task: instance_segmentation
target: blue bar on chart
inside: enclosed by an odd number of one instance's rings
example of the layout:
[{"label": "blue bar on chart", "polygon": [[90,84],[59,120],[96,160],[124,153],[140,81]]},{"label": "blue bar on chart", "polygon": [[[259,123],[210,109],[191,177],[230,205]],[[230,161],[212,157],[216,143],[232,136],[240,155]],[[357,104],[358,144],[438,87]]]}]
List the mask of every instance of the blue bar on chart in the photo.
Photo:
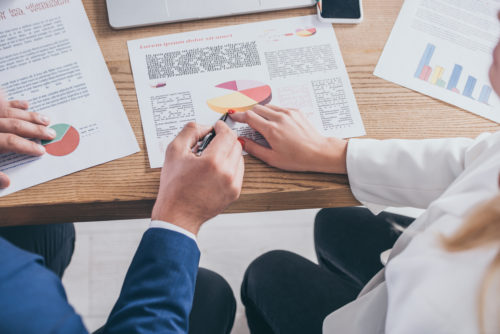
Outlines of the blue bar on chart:
[{"label": "blue bar on chart", "polygon": [[457,85],[459,81],[463,68],[461,65],[455,64],[453,71],[448,84],[447,89],[453,91],[457,93],[459,93],[458,88],[457,90]]},{"label": "blue bar on chart", "polygon": [[[458,94],[461,93],[458,87],[464,68],[460,64],[455,64],[448,83],[444,79],[446,68],[437,64],[434,68],[429,65],[436,50],[435,45],[428,43],[417,67],[414,77],[439,87],[445,88]],[[477,79],[472,75],[468,75],[462,95],[471,99],[476,100],[473,96],[476,86],[478,83]],[[492,92],[492,88],[488,85],[483,85],[479,95],[478,101],[488,105]]]},{"label": "blue bar on chart", "polygon": [[484,85],[481,91],[479,99],[479,102],[486,104],[489,104],[489,99],[491,95],[492,91],[492,89],[490,86],[486,85]]},{"label": "blue bar on chart", "polygon": [[435,46],[433,44],[429,43],[426,48],[419,64],[415,73],[414,77],[417,78],[427,81],[430,75],[432,70],[429,66],[430,61],[433,55],[435,50]]},{"label": "blue bar on chart", "polygon": [[477,81],[477,79],[471,76],[469,76],[466,83],[464,90],[463,95],[470,98],[473,98],[472,95],[473,92]]}]

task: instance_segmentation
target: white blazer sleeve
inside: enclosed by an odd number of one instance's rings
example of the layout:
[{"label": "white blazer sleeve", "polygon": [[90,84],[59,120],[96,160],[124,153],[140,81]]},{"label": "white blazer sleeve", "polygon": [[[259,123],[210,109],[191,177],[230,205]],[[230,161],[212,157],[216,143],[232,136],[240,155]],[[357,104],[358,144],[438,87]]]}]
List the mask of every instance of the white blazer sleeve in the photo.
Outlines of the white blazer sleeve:
[{"label": "white blazer sleeve", "polygon": [[437,199],[474,159],[489,146],[490,134],[483,134],[475,139],[464,138],[413,140],[391,140],[351,139],[348,145],[347,158],[347,168],[351,189],[356,199],[374,211],[387,206],[408,206],[420,208],[426,208],[433,200]]}]

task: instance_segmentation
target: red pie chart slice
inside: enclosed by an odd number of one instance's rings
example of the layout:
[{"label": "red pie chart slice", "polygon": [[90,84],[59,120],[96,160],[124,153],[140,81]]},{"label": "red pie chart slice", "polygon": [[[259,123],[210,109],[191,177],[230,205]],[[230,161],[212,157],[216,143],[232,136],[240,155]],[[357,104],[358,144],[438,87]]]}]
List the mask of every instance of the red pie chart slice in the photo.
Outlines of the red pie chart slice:
[{"label": "red pie chart slice", "polygon": [[69,125],[65,124],[57,124],[50,127],[56,131],[57,135],[55,139],[51,141],[45,141],[41,143],[45,148],[47,153],[53,156],[61,157],[68,155],[75,151],[79,144],[80,140],[80,136],[77,130],[73,127]]},{"label": "red pie chart slice", "polygon": [[252,99],[260,102],[258,103],[263,105],[266,104],[270,102],[272,98],[272,94],[271,89],[269,86],[260,86],[262,87],[253,88],[240,91],[240,93],[241,93]]}]

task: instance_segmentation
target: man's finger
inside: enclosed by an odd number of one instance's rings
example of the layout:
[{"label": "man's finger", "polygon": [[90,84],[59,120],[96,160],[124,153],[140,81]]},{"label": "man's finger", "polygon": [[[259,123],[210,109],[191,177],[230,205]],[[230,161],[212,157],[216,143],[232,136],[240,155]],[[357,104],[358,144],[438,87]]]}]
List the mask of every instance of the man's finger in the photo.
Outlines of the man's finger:
[{"label": "man's finger", "polygon": [[211,127],[200,125],[194,122],[189,122],[177,136],[171,144],[179,147],[183,149],[187,149],[191,150],[197,143],[200,140],[207,134],[211,131]]},{"label": "man's finger", "polygon": [[248,111],[236,113],[229,116],[234,120],[234,121],[247,124],[254,129],[259,132],[265,137],[268,132],[270,122],[261,116],[257,114],[252,110],[248,110]]},{"label": "man's finger", "polygon": [[269,148],[261,145],[248,138],[239,138],[244,141],[244,144],[243,149],[249,154],[269,164],[272,158],[273,153],[272,149]]},{"label": "man's finger", "polygon": [[228,156],[226,160],[229,165],[232,166],[233,170],[237,168],[239,160],[242,155],[242,145],[237,141],[239,140],[235,140],[232,146]]},{"label": "man's finger", "polygon": [[4,189],[6,188],[10,185],[10,181],[9,177],[5,174],[1,172],[0,173],[0,189]]},{"label": "man's finger", "polygon": [[0,114],[4,112],[9,108],[9,104],[4,95],[2,91],[0,89]]},{"label": "man's finger", "polygon": [[238,190],[238,198],[241,191],[244,173],[244,161],[242,155],[242,144],[236,140],[233,145],[233,148],[226,160],[227,164],[225,164],[225,167],[229,167],[232,172],[233,178],[233,187]]},{"label": "man's finger", "polygon": [[37,113],[24,110],[16,108],[8,108],[5,110],[0,112],[0,117],[5,118],[12,118],[22,120],[36,124],[48,126],[50,123],[49,118],[43,115]]},{"label": "man's finger", "polygon": [[11,134],[0,133],[0,153],[10,153],[10,152],[29,155],[34,156],[42,156],[45,152],[45,147],[34,142],[20,137],[15,135]]},{"label": "man's finger", "polygon": [[14,134],[25,138],[29,138],[47,140],[51,140],[55,138],[56,134],[55,130],[42,125],[35,124],[22,120],[10,118],[8,119],[2,118],[0,121],[0,132]]},{"label": "man's finger", "polygon": [[237,139],[237,137],[233,130],[225,123],[221,121],[219,121],[215,124],[214,128],[216,135],[205,151],[206,154],[215,154],[220,155],[224,157],[228,156],[232,150]]},{"label": "man's finger", "polygon": [[238,159],[238,164],[236,170],[234,181],[235,188],[236,186],[239,190],[238,198],[241,191],[243,180],[245,167],[244,169],[244,161],[242,156],[240,155]]},{"label": "man's finger", "polygon": [[12,108],[23,109],[21,110],[26,110],[29,108],[29,104],[28,101],[18,100],[14,100],[9,102],[9,106]]}]

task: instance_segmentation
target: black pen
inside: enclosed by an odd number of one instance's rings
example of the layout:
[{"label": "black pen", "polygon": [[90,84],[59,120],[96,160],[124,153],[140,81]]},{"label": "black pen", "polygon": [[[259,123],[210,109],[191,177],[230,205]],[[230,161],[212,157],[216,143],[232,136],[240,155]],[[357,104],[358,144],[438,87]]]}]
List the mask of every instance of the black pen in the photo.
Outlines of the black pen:
[{"label": "black pen", "polygon": [[[203,139],[197,150],[196,155],[199,156],[200,156],[214,138],[216,134],[214,129],[212,129]],[[228,113],[226,113],[218,120],[225,122],[228,116]]]}]

